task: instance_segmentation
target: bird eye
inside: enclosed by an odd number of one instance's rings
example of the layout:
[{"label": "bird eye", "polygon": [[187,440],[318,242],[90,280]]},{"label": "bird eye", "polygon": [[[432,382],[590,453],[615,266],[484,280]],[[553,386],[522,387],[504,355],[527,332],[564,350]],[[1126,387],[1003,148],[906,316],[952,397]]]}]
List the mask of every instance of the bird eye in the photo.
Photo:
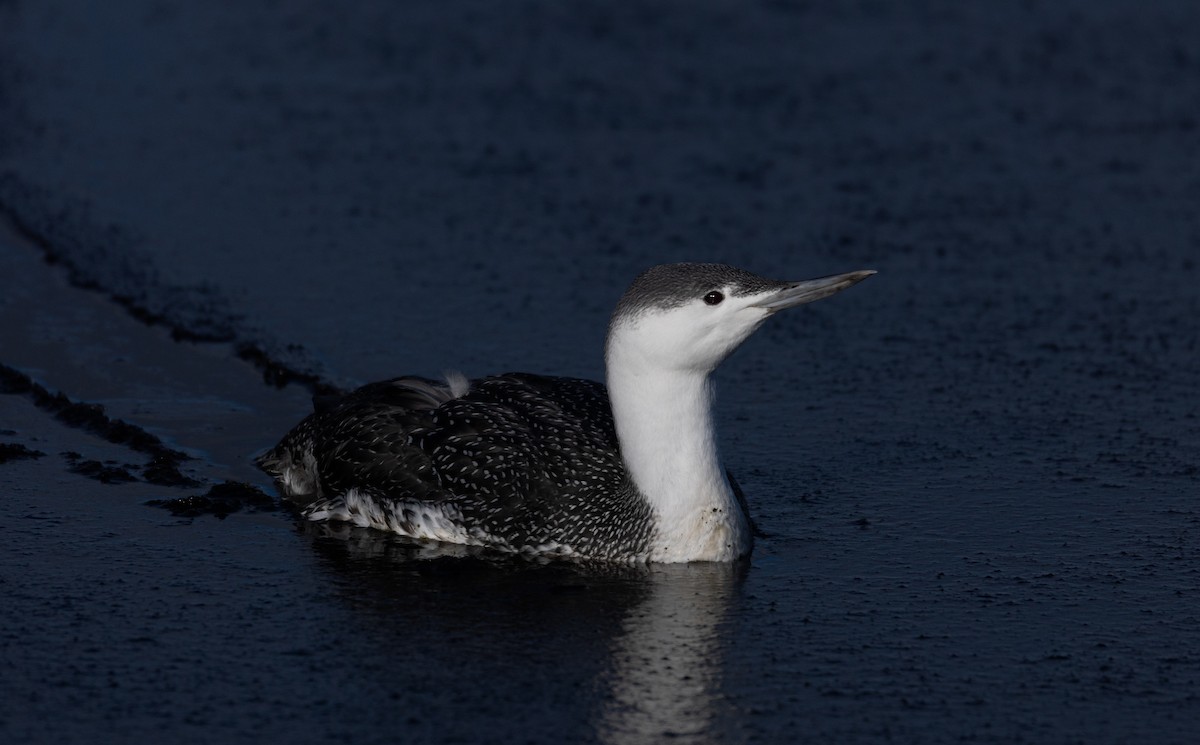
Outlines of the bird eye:
[{"label": "bird eye", "polygon": [[714,290],[706,294],[703,299],[706,304],[713,306],[719,304],[723,301],[724,297],[723,293]]}]

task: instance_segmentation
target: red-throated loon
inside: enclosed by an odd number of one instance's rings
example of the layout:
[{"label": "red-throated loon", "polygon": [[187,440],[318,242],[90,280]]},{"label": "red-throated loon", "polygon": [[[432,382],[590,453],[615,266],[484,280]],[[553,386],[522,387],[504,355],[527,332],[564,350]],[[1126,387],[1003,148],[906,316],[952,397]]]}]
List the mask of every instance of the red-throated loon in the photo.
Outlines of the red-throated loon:
[{"label": "red-throated loon", "polygon": [[445,383],[411,376],[370,384],[317,408],[258,461],[309,520],[343,520],[416,538],[491,547],[509,552],[631,562],[731,561],[751,552],[752,528],[742,500],[719,461],[713,422],[711,372],[775,312],[830,296],[875,273],[860,271],[798,282],[768,280],[744,270],[718,264],[681,263],[655,266],[641,274],[622,296],[610,320],[605,350],[607,386],[587,380],[513,373],[471,380],[452,374]]}]

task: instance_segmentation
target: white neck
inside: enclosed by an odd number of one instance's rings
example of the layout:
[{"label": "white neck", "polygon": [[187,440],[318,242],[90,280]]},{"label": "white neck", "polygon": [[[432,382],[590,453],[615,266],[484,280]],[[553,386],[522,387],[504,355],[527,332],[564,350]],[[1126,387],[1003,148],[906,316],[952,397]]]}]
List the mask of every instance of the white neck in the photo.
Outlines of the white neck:
[{"label": "white neck", "polygon": [[752,539],[747,520],[735,498],[719,460],[712,417],[713,388],[708,373],[690,370],[662,370],[617,344],[608,345],[607,383],[623,460],[636,486],[652,506],[658,523],[649,558],[653,561],[672,562],[701,561],[728,561],[749,553]]}]

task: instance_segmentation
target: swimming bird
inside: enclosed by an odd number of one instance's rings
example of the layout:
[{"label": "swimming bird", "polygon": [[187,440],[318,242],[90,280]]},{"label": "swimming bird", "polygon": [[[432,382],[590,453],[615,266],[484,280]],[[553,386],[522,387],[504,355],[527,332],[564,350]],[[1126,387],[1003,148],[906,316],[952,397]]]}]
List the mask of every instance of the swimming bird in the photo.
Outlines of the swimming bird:
[{"label": "swimming bird", "polygon": [[408,376],[366,385],[334,401],[323,402],[258,461],[309,520],[342,520],[415,538],[488,547],[514,553],[627,562],[732,561],[751,552],[752,527],[740,490],[720,463],[714,430],[712,373],[725,358],[776,312],[833,295],[875,273],[868,270],[797,282],[769,280],[745,270],[720,264],[680,263],[655,266],[639,275],[620,299],[610,319],[605,347],[606,383],[515,372],[472,380],[450,373],[444,381]]}]

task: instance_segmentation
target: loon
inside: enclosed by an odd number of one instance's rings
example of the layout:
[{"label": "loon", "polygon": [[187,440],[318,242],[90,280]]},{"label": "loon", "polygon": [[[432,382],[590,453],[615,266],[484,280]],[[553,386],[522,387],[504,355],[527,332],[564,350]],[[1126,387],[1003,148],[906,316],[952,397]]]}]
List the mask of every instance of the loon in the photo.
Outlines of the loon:
[{"label": "loon", "polygon": [[610,320],[605,348],[606,383],[513,372],[469,381],[453,372],[442,382],[410,376],[369,384],[332,401],[315,401],[314,411],[257,461],[309,521],[336,520],[398,533],[411,538],[487,547],[513,553],[617,562],[733,561],[750,553],[754,532],[741,491],[719,461],[713,419],[713,370],[777,311],[828,297],[876,273],[866,270],[797,282],[772,280],[723,264],[679,263],[655,266],[640,274],[620,299]]}]

